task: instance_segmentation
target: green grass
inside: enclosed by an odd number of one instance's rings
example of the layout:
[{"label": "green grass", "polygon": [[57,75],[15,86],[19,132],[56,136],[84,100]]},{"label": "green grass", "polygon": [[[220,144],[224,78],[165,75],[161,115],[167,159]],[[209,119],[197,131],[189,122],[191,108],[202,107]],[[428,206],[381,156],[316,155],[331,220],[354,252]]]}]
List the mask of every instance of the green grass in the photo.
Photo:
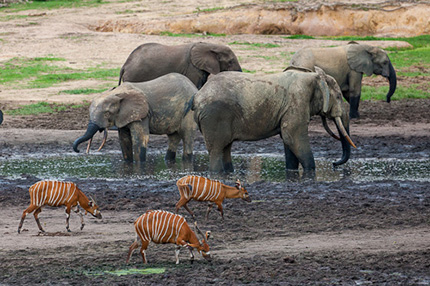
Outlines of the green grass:
[{"label": "green grass", "polygon": [[258,48],[276,48],[281,47],[281,46],[277,44],[265,43],[258,43],[240,42],[235,41],[228,44],[231,45],[241,45]]},{"label": "green grass", "polygon": [[281,38],[292,39],[315,39],[315,37],[306,35],[292,35],[290,36],[283,37]]},{"label": "green grass", "polygon": [[55,112],[63,111],[69,108],[79,108],[83,106],[88,105],[88,103],[81,104],[79,105],[63,104],[59,104],[43,102],[38,102],[38,103],[20,106],[19,108],[11,110],[5,110],[5,113],[9,115],[37,115],[43,113],[57,113]]},{"label": "green grass", "polygon": [[0,8],[0,11],[11,12],[17,12],[27,10],[47,10],[63,8],[90,7],[97,6],[106,3],[110,3],[100,0],[52,0],[42,1],[34,0],[34,1],[15,3],[10,4],[8,7],[4,7]]},{"label": "green grass", "polygon": [[106,88],[100,89],[96,89],[85,88],[81,89],[65,90],[61,91],[61,93],[72,94],[88,94],[101,93],[107,90]]},{"label": "green grass", "polygon": [[184,33],[180,33],[178,34],[167,31],[164,31],[160,32],[161,37],[162,36],[177,37],[195,38],[193,37],[205,37],[209,36],[216,37],[224,37],[227,35],[225,34],[208,33],[204,34]]},{"label": "green grass", "polygon": [[[408,86],[402,86],[398,85],[394,94],[391,98],[391,100],[411,99],[424,98],[429,98],[429,92],[422,90],[423,87],[416,84],[413,84]],[[362,85],[361,100],[386,100],[386,95],[388,91],[389,87],[388,86],[380,87],[376,87]]]},{"label": "green grass", "polygon": [[[324,37],[325,39],[329,39],[343,41],[403,41],[407,42],[412,45],[414,50],[415,49],[425,47],[430,47],[430,35],[420,35],[422,36],[410,37],[400,37],[396,38],[390,37],[382,37],[366,36],[362,37],[358,36],[348,36],[328,37]],[[409,48],[397,48],[393,47],[395,48],[390,48],[390,50],[406,50]]]},{"label": "green grass", "polygon": [[[6,15],[4,16],[0,16],[0,22],[3,22],[16,19],[22,19],[30,17],[27,15]],[[1,12],[1,7],[0,10]]]},{"label": "green grass", "polygon": [[66,60],[62,58],[50,57],[43,57],[39,58],[14,58],[0,65],[0,73],[3,75],[0,78],[0,84],[13,84],[28,88],[44,88],[52,86],[55,84],[73,80],[100,79],[116,79],[119,74],[119,68],[109,69],[104,69],[99,67],[91,68],[84,70],[78,70],[66,67],[61,67],[55,64],[55,62],[64,61]]},{"label": "green grass", "polygon": [[222,7],[217,7],[209,8],[201,9],[198,7],[197,7],[195,12],[194,10],[194,13],[207,12],[213,12],[221,10],[223,10],[226,8]]}]

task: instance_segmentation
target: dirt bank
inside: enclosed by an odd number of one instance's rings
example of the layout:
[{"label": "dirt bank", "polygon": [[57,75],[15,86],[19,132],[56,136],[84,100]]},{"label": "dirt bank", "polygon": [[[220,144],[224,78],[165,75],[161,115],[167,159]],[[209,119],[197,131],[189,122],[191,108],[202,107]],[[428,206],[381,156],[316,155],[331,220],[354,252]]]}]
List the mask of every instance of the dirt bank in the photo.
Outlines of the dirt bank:
[{"label": "dirt bank", "polygon": [[95,31],[152,34],[159,34],[166,31],[179,34],[184,33],[224,34],[232,35],[247,34],[292,35],[300,34],[316,36],[343,36],[350,35],[373,36],[408,37],[421,35],[430,33],[430,24],[428,17],[430,10],[430,3],[424,2],[380,1],[373,3],[365,2],[358,4],[352,2],[348,3],[317,1],[300,1],[296,3],[289,2],[241,4],[234,6],[220,6],[207,10],[198,8],[190,13],[182,13],[166,18],[161,17],[153,18],[145,16],[146,10],[135,10],[131,17],[126,18],[102,20],[94,27]]}]

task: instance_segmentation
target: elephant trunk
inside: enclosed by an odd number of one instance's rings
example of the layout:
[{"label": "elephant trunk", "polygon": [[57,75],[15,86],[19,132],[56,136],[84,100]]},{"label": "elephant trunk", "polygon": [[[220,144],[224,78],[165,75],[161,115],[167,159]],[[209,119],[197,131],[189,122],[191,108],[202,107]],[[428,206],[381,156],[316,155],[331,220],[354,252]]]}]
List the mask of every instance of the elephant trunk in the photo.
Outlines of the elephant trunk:
[{"label": "elephant trunk", "polygon": [[356,147],[354,143],[353,143],[348,134],[348,132],[345,128],[340,118],[341,117],[336,117],[335,120],[336,126],[338,130],[340,137],[342,145],[343,152],[342,157],[339,161],[333,163],[334,166],[338,166],[343,164],[347,162],[349,160],[351,151],[351,147],[352,145],[355,149]]},{"label": "elephant trunk", "polygon": [[79,144],[88,140],[92,138],[97,131],[100,131],[104,129],[105,128],[100,128],[97,124],[90,122],[84,135],[75,140],[73,144],[73,149],[75,152],[79,152],[78,147]]},{"label": "elephant trunk", "polygon": [[390,60],[389,65],[389,73],[388,77],[389,83],[389,90],[386,96],[387,103],[391,101],[391,97],[394,93],[396,89],[397,82],[396,73],[392,64]]}]

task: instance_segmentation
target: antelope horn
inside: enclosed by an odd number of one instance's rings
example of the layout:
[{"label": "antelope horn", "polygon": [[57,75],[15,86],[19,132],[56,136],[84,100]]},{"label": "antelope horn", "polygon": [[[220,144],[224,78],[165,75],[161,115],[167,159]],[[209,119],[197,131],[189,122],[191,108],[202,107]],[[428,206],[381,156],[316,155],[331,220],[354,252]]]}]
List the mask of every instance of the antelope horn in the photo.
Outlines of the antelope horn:
[{"label": "antelope horn", "polygon": [[321,115],[322,123],[327,133],[331,136],[337,140],[341,140],[339,139],[341,138],[334,133],[332,131],[329,127],[327,123],[326,117],[322,116]]},{"label": "antelope horn", "polygon": [[104,130],[104,135],[103,140],[100,146],[97,151],[100,151],[104,146],[107,140],[107,138],[108,132],[106,127]]},{"label": "antelope horn", "polygon": [[194,224],[197,231],[203,238],[204,240],[205,238],[205,236],[202,232],[197,225],[197,223],[195,220]]},{"label": "antelope horn", "polygon": [[341,117],[335,117],[335,122],[337,126],[342,134],[346,139],[351,146],[355,148],[357,148],[356,146],[351,139],[347,133],[344,127],[340,118]]}]

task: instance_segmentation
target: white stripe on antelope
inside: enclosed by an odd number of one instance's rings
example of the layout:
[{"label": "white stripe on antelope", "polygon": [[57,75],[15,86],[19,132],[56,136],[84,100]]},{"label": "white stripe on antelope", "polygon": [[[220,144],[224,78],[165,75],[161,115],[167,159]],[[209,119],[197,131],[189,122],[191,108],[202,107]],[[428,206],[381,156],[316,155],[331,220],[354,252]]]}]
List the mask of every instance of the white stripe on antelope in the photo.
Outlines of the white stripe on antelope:
[{"label": "white stripe on antelope", "polygon": [[191,230],[184,217],[173,213],[161,210],[149,210],[138,218],[136,220],[134,224],[136,234],[136,238],[129,248],[129,250],[126,262],[128,263],[132,254],[138,247],[138,240],[140,237],[141,247],[140,251],[143,259],[143,263],[147,263],[146,254],[146,250],[150,242],[151,241],[158,244],[170,243],[178,245],[175,252],[176,260],[176,264],[179,264],[179,252],[182,247],[186,247],[190,250],[191,264],[195,258],[192,251],[195,247],[202,255],[205,259],[210,260],[210,255],[209,248],[207,241],[210,235],[209,231],[204,235],[195,224],[195,226],[199,233],[203,237],[202,241],[199,241],[195,233]]},{"label": "white stripe on antelope", "polygon": [[236,185],[233,187],[226,185],[217,180],[212,180],[204,177],[189,175],[179,179],[177,182],[177,186],[181,197],[176,206],[176,213],[183,206],[192,216],[194,220],[195,218],[193,213],[186,204],[192,199],[198,201],[205,201],[209,202],[206,217],[207,220],[213,203],[217,205],[223,219],[223,209],[222,204],[225,198],[240,198],[248,202],[252,201],[246,189],[241,184],[239,180],[236,181]]},{"label": "white stripe on antelope", "polygon": [[70,211],[72,210],[81,216],[81,231],[85,225],[82,213],[81,214],[78,206],[80,206],[95,217],[101,219],[101,214],[94,200],[89,198],[77,187],[75,183],[70,182],[52,181],[40,181],[29,187],[30,201],[31,199],[30,205],[23,213],[18,229],[18,233],[20,233],[26,215],[34,211],[34,217],[38,226],[40,231],[44,232],[39,220],[38,216],[44,206],[48,205],[53,207],[66,206],[66,227],[67,231],[70,231],[69,226]]}]

